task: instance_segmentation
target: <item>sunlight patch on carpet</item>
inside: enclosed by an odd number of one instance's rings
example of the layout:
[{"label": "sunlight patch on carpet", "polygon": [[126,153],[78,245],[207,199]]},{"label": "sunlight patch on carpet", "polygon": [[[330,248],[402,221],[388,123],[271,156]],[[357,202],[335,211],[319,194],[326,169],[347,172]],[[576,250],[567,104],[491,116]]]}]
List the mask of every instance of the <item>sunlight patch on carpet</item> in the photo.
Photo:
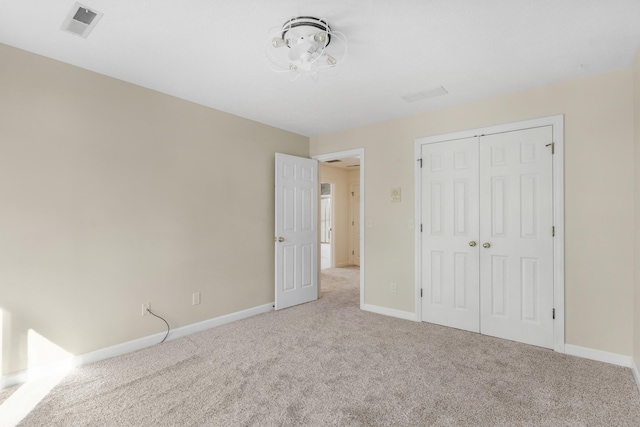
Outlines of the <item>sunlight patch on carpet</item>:
[{"label": "sunlight patch on carpet", "polygon": [[28,330],[28,380],[6,399],[0,406],[0,427],[15,426],[58,384],[75,365],[73,355],[44,337],[32,329]]},{"label": "sunlight patch on carpet", "polygon": [[19,387],[15,392],[0,405],[0,427],[7,427],[16,425],[33,410],[38,403],[66,376],[67,372],[59,372],[59,373],[28,382]]}]

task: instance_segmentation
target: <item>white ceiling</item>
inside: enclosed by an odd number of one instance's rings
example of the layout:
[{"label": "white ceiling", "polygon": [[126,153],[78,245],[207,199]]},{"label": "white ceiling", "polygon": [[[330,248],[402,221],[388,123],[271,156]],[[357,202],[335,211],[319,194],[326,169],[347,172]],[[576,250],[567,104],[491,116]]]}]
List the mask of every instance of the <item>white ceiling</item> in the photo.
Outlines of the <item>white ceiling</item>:
[{"label": "white ceiling", "polygon": [[[75,0],[0,0],[0,42],[224,111],[307,136],[323,134],[503,94],[630,66],[640,46],[640,0],[631,0],[287,0],[82,0],[82,4],[105,14],[87,40],[59,30]],[[327,19],[333,29],[344,33],[348,40],[348,59],[336,75],[321,75],[318,82],[302,77],[292,82],[286,74],[274,74],[268,66],[263,47],[270,31],[291,17],[303,15]],[[443,86],[450,94],[407,104],[401,97]]]}]

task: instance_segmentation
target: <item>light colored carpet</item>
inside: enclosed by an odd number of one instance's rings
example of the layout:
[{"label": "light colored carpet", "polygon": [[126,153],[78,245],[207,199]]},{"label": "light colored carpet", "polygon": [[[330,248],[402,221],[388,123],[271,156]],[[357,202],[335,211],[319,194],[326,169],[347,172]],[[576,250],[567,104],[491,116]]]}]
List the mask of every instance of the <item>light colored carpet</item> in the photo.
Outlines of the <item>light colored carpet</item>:
[{"label": "light colored carpet", "polygon": [[415,323],[358,310],[358,268],[329,269],[322,272],[323,296],[315,302],[276,312],[267,313],[73,370],[21,423],[26,426],[307,426],[333,425],[366,426],[640,426],[640,397],[629,369],[563,355],[548,350],[425,323]]}]

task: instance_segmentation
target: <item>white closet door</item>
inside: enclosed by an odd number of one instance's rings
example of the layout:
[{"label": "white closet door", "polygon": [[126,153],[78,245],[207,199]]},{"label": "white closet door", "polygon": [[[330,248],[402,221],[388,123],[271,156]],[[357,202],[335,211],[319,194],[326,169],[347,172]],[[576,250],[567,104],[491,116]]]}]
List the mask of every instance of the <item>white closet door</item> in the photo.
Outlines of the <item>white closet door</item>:
[{"label": "white closet door", "polygon": [[422,228],[422,287],[424,294],[422,300],[422,320],[429,322],[476,332],[479,332],[479,308],[478,227],[478,137],[422,145]]},{"label": "white closet door", "polygon": [[553,258],[552,153],[550,144],[552,140],[552,126],[536,128],[480,137],[480,313],[481,333],[553,349]]}]

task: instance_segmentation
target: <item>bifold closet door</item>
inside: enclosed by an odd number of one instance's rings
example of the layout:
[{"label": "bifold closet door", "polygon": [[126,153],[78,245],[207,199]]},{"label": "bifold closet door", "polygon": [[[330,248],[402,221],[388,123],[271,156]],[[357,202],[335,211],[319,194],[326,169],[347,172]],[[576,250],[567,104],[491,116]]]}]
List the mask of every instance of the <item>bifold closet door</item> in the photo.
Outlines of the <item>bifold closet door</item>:
[{"label": "bifold closet door", "polygon": [[481,333],[553,349],[553,230],[552,131],[552,126],[542,127],[490,135],[481,137],[479,154],[480,174],[480,303],[480,317]]},{"label": "bifold closet door", "polygon": [[422,321],[479,332],[479,248],[477,240],[479,235],[478,174],[478,137],[422,145],[422,228],[421,238],[422,256]]}]

